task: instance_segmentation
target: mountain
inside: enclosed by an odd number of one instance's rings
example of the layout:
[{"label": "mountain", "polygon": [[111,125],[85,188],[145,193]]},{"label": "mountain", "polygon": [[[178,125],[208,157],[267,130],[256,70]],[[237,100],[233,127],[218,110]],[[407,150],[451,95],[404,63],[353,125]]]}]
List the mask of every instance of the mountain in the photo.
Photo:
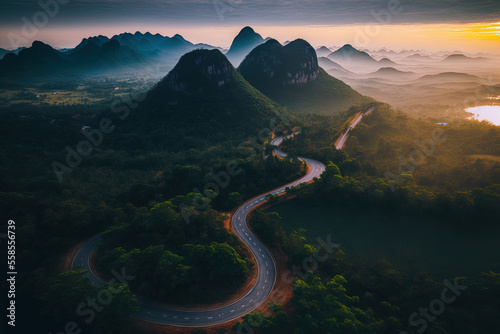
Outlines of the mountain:
[{"label": "mountain", "polygon": [[435,59],[430,57],[430,56],[418,54],[413,54],[402,59],[405,61],[419,61],[424,62],[435,61]]},{"label": "mountain", "polygon": [[318,57],[326,57],[333,52],[328,48],[324,46],[319,47],[321,48],[316,49],[316,53]]},{"label": "mountain", "polygon": [[324,57],[318,57],[318,62],[319,66],[326,70],[334,68],[335,69],[341,70],[345,70],[348,71],[346,69],[337,63],[333,61],[328,58]]},{"label": "mountain", "polygon": [[486,61],[490,59],[482,57],[477,58],[473,58],[466,56],[462,54],[453,54],[448,56],[439,63],[446,64],[451,64],[451,65],[455,64],[472,63],[482,61]]},{"label": "mountain", "polygon": [[95,40],[87,40],[83,47],[80,43],[81,47],[77,47],[68,57],[68,59],[82,67],[86,67],[92,70],[119,70],[127,67],[136,66],[147,62],[148,58],[144,55],[128,46],[122,46],[117,40],[113,39],[101,45],[98,45]]},{"label": "mountain", "polygon": [[425,84],[432,83],[457,82],[474,82],[479,83],[483,80],[477,76],[464,73],[456,72],[446,72],[433,75],[426,75],[416,80],[415,83],[421,83]]},{"label": "mountain", "polygon": [[335,113],[346,109],[351,105],[367,100],[343,82],[328,75],[323,69],[319,68],[316,53],[310,44],[303,40],[299,39],[283,46],[275,40],[271,40],[255,48],[245,59],[239,67],[240,73],[255,87],[268,96],[286,107],[295,111],[308,112]]},{"label": "mountain", "polygon": [[328,58],[342,65],[350,65],[348,64],[357,65],[377,65],[377,61],[373,58],[367,53],[363,51],[360,51],[353,47],[349,44],[344,45],[344,46],[328,55]]},{"label": "mountain", "polygon": [[388,58],[383,58],[378,61],[379,65],[388,66],[398,66],[398,64]]},{"label": "mountain", "polygon": [[398,80],[404,79],[405,80],[413,78],[415,78],[416,74],[417,73],[411,72],[401,71],[391,67],[384,67],[372,73],[366,75],[366,77],[371,78],[378,78]]},{"label": "mountain", "polygon": [[183,55],[173,70],[148,92],[144,100],[128,122],[128,127],[146,132],[159,141],[167,142],[171,145],[185,145],[181,142],[189,137],[205,141],[218,141],[235,137],[242,138],[247,135],[254,133],[260,129],[269,127],[270,119],[284,114],[283,109],[261,93],[246,81],[219,50],[195,50]]},{"label": "mountain", "polygon": [[14,50],[8,50],[0,48],[0,59],[2,59],[5,54],[10,53],[18,54],[21,51],[27,48],[25,47],[20,47]]},{"label": "mountain", "polygon": [[66,75],[69,62],[62,54],[50,46],[39,41],[34,41],[31,47],[20,51],[18,55],[11,53],[6,54],[2,60],[0,60],[0,76],[5,77],[18,78],[42,76],[46,77],[58,77]]},{"label": "mountain", "polygon": [[324,57],[320,57],[319,59],[318,57],[318,62],[319,66],[325,70],[326,72],[335,77],[341,77],[354,78],[358,76],[359,75],[346,69],[340,65],[332,61],[328,58]]},{"label": "mountain", "polygon": [[12,51],[0,48],[0,59],[2,59],[5,55],[5,54],[9,53],[13,53]]},{"label": "mountain", "polygon": [[261,35],[255,32],[252,28],[247,26],[241,30],[239,34],[235,37],[229,50],[226,54],[227,58],[236,66],[238,66],[248,53],[258,45],[264,43],[264,40]]}]

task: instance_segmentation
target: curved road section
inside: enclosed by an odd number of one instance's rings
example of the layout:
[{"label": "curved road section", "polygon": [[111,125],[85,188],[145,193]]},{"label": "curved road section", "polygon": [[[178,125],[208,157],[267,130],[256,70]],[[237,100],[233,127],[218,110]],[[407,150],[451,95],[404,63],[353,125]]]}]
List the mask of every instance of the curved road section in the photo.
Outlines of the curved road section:
[{"label": "curved road section", "polygon": [[362,120],[363,116],[370,114],[374,109],[373,107],[372,107],[364,113],[361,113],[352,123],[346,131],[340,138],[336,146],[337,151],[338,150],[343,149],[344,146],[350,134],[350,131],[356,127],[358,123]]},{"label": "curved road section", "polygon": [[[256,260],[258,268],[258,277],[256,283],[248,293],[239,300],[226,306],[211,310],[202,310],[192,311],[169,309],[152,304],[140,303],[140,310],[132,316],[146,321],[170,325],[187,326],[208,326],[223,323],[240,317],[250,312],[263,303],[270,294],[276,281],[276,268],[273,258],[268,250],[250,230],[247,225],[247,217],[250,211],[266,201],[266,194],[279,195],[285,193],[287,187],[291,187],[310,182],[319,177],[325,170],[325,164],[312,159],[298,158],[310,166],[310,172],[296,181],[269,192],[265,193],[246,202],[238,208],[232,218],[232,226],[234,231],[252,252]],[[90,262],[90,257],[100,241],[99,235],[86,243],[81,247],[74,259],[72,267],[75,268],[79,266],[86,270],[92,284],[99,286],[104,284],[91,269]],[[271,141],[272,145],[279,146],[283,140],[282,136]],[[273,152],[284,159],[287,155],[276,147]]]}]

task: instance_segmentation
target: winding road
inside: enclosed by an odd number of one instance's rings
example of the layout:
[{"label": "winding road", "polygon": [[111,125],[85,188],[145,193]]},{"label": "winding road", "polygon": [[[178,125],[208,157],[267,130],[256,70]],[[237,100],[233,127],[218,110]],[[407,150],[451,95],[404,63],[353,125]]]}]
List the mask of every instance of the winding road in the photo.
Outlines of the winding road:
[{"label": "winding road", "polygon": [[373,107],[372,107],[364,113],[362,113],[357,117],[355,119],[351,124],[347,130],[341,136],[336,146],[337,151],[338,150],[343,149],[344,146],[350,134],[350,131],[355,128],[358,123],[362,120],[363,116],[370,114],[374,109]]},{"label": "winding road", "polygon": [[[247,224],[247,217],[250,211],[266,202],[266,195],[280,195],[286,192],[286,188],[297,186],[304,183],[308,183],[319,177],[325,170],[325,165],[318,161],[307,158],[299,157],[299,159],[309,165],[310,169],[306,175],[296,181],[269,192],[260,195],[244,203],[237,209],[232,218],[232,228],[238,236],[248,247],[254,256],[258,267],[258,276],[254,285],[246,295],[234,303],[218,308],[210,310],[178,310],[167,308],[150,303],[140,302],[140,310],[133,314],[133,317],[150,322],[170,325],[196,327],[194,326],[207,326],[219,324],[238,318],[250,312],[263,303],[273,290],[276,279],[276,265],[269,251],[250,230]],[[97,236],[84,244],[77,252],[72,264],[73,269],[79,267],[86,270],[91,283],[97,286],[105,284],[93,271],[90,265],[91,257],[101,238]],[[277,148],[283,141],[283,137],[278,137],[272,140],[271,145],[277,146],[273,152],[278,156],[284,158],[288,155]],[[348,136],[349,132],[361,119],[363,115],[360,115],[351,125],[341,139],[342,146]],[[365,113],[371,112],[373,108]]]}]

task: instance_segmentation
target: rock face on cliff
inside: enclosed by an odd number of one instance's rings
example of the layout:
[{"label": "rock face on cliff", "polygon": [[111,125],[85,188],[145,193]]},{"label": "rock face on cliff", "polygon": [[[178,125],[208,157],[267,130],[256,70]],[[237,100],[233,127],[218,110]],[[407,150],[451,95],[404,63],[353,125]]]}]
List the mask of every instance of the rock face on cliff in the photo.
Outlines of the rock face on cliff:
[{"label": "rock face on cliff", "polygon": [[179,92],[187,94],[195,94],[207,92],[215,88],[219,88],[223,87],[231,82],[233,76],[234,68],[219,50],[197,50],[184,55],[176,66],[158,86],[167,85],[170,90],[174,92]]},{"label": "rock face on cliff", "polygon": [[332,114],[343,111],[355,104],[367,102],[369,98],[364,97],[343,82],[327,74],[323,69],[319,67],[316,52],[308,42],[298,39],[283,46],[275,40],[271,40],[257,47],[249,53],[238,69],[244,78],[263,93],[293,111]]},{"label": "rock face on cliff", "polygon": [[219,50],[195,50],[184,55],[172,71],[150,90],[136,112],[127,121],[128,126],[132,126],[136,129],[142,128],[158,140],[173,143],[182,143],[183,138],[189,137],[200,143],[206,141],[214,142],[222,140],[228,136],[234,138],[246,136],[257,133],[263,128],[268,128],[271,120],[275,118],[280,119],[284,114],[283,108],[265,96],[246,81]]},{"label": "rock face on cliff", "polygon": [[298,86],[306,84],[317,79],[319,72],[318,62],[315,50],[310,44],[303,40],[299,39],[283,46],[277,41],[273,39],[253,49],[239,67],[240,72],[251,84],[260,89],[266,86]]}]

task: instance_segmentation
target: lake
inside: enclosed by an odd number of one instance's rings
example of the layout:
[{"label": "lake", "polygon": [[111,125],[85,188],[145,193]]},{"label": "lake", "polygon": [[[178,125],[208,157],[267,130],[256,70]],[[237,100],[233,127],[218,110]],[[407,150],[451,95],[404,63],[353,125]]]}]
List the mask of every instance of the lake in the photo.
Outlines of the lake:
[{"label": "lake", "polygon": [[486,120],[495,125],[500,126],[500,106],[477,106],[479,107],[474,107],[468,108],[464,111],[474,114],[473,118],[480,121]]},{"label": "lake", "polygon": [[492,264],[500,262],[500,244],[498,240],[499,231],[485,231],[478,229],[466,231],[458,230],[452,226],[443,226],[442,222],[409,217],[397,217],[382,212],[354,210],[336,207],[329,208],[318,206],[300,205],[288,202],[268,208],[266,212],[278,212],[282,219],[282,226],[288,232],[305,227],[308,244],[317,245],[317,237],[325,238],[330,234],[332,243],[339,243],[341,247],[353,261],[369,261],[384,258],[391,262],[396,270],[405,272],[414,271],[424,271],[437,280],[450,279],[460,276],[478,277],[480,273],[493,270]]}]

